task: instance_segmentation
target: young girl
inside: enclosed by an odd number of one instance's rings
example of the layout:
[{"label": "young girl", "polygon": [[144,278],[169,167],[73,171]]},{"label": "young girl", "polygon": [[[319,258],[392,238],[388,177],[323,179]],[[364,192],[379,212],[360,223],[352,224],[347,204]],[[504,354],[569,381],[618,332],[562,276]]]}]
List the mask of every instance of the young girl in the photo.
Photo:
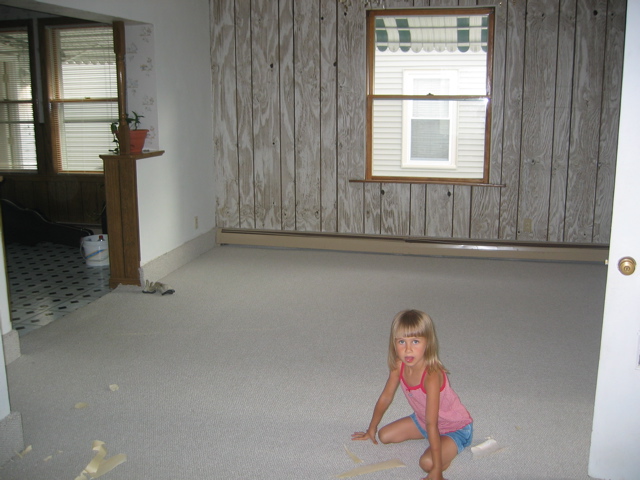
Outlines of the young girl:
[{"label": "young girl", "polygon": [[[442,473],[456,456],[471,443],[473,427],[471,416],[449,384],[445,369],[438,356],[438,343],[432,319],[426,313],[415,310],[406,310],[397,314],[392,323],[390,337],[388,359],[390,371],[387,382],[375,406],[370,424],[366,432],[354,432],[352,440],[370,440],[377,445],[376,432],[381,443],[398,443],[406,440],[427,438],[430,444],[420,458],[419,465],[429,474],[425,478],[431,480],[443,480]],[[377,431],[379,423],[392,401],[399,385],[414,411],[412,415],[395,421]]]}]

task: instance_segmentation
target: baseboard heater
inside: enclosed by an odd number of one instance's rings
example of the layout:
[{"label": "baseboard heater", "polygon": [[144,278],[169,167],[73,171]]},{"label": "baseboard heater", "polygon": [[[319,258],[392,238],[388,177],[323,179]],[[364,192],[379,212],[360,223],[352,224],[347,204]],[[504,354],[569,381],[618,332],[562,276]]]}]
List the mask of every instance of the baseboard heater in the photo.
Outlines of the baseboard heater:
[{"label": "baseboard heater", "polygon": [[235,245],[282,248],[299,248],[389,254],[505,259],[605,263],[608,257],[609,249],[608,245],[566,244],[559,244],[528,242],[484,241],[437,239],[419,237],[362,235],[316,232],[301,232],[224,228],[218,228],[216,234],[216,244],[221,245]]}]

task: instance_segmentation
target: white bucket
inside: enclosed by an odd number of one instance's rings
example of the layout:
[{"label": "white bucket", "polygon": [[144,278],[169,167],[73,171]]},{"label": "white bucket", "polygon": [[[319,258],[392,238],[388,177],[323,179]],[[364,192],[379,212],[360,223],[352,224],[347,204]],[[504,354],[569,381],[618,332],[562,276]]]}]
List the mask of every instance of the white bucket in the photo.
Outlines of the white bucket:
[{"label": "white bucket", "polygon": [[87,266],[104,266],[109,265],[108,235],[104,234],[94,235],[82,237],[81,244],[81,248],[83,257],[86,261]]}]

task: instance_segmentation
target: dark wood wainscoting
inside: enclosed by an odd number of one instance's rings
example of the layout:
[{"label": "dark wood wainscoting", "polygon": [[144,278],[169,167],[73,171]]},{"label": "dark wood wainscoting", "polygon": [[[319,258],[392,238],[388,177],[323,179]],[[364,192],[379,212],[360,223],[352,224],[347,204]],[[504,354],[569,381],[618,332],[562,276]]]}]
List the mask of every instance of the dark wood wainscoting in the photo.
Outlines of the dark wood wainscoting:
[{"label": "dark wood wainscoting", "polygon": [[22,207],[36,210],[49,220],[55,222],[84,225],[101,225],[101,214],[106,202],[104,174],[42,176],[38,175],[14,174],[3,174],[4,179],[0,186],[0,198],[7,199]]}]

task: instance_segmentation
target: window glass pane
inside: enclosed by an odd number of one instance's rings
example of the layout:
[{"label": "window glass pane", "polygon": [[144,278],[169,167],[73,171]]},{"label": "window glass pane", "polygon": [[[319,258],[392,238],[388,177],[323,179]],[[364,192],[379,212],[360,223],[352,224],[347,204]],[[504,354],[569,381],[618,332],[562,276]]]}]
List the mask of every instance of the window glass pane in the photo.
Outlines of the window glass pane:
[{"label": "window glass pane", "polygon": [[487,103],[483,100],[438,102],[448,104],[450,109],[454,111],[457,120],[454,124],[448,119],[418,119],[407,116],[403,112],[412,110],[412,103],[436,103],[432,101],[399,100],[387,99],[374,99],[372,114],[372,175],[388,177],[412,177],[480,179],[484,174],[486,107]]},{"label": "window glass pane", "polygon": [[60,171],[67,172],[82,171],[102,171],[104,165],[99,157],[115,147],[109,125],[118,118],[117,97],[117,76],[112,27],[100,27],[56,27],[49,30],[50,89],[54,102],[51,107],[53,123],[57,132],[57,141],[54,142],[56,162]]},{"label": "window glass pane", "polygon": [[427,102],[423,101],[414,101],[412,105],[412,116],[415,118],[433,118],[444,119],[449,118],[450,102],[446,101],[431,101]]},{"label": "window glass pane", "polygon": [[26,31],[0,31],[0,170],[37,170],[37,163],[34,131],[28,35]]},{"label": "window glass pane", "polygon": [[399,53],[376,55],[375,63],[374,94],[379,95],[408,94],[403,87],[403,77],[410,71],[418,70],[431,72],[434,78],[441,71],[440,77],[444,79],[454,71],[457,76],[456,82],[451,83],[444,81],[432,81],[425,83],[417,84],[414,89],[415,95],[473,95],[482,96],[486,95],[486,54],[482,53],[478,55],[470,54],[407,54]]},{"label": "window glass pane", "polygon": [[429,95],[434,93],[432,92],[441,92],[441,94],[448,94],[453,90],[452,85],[453,83],[450,78],[439,77],[435,72],[424,72],[423,77],[417,72],[411,76],[410,79],[412,81],[410,86],[404,94],[423,95]]},{"label": "window glass pane", "polygon": [[56,104],[55,107],[60,133],[61,167],[62,171],[102,171],[103,163],[99,156],[106,154],[115,147],[110,130],[110,123],[119,116],[117,102],[85,103],[78,103]]},{"label": "window glass pane", "polygon": [[450,125],[450,121],[446,120],[435,120],[415,119],[411,120],[410,161],[430,161],[449,162]]},{"label": "window glass pane", "polygon": [[113,46],[113,33],[111,27],[94,27],[92,28],[75,28],[55,29],[52,34],[56,40],[51,48],[56,49],[53,56],[58,62],[55,71],[57,75],[57,88],[53,90],[55,99],[117,98],[117,83],[115,57]]},{"label": "window glass pane", "polygon": [[[462,16],[452,15],[417,15],[415,16],[377,16],[376,21],[376,41],[374,51],[374,60],[375,70],[374,87],[376,95],[399,93],[394,91],[393,78],[399,76],[406,69],[428,68],[432,71],[464,68],[465,74],[461,76],[454,91],[446,85],[431,84],[426,92],[417,91],[416,94],[453,95],[486,95],[487,61],[487,15]],[[394,87],[399,88],[397,80]]]}]

